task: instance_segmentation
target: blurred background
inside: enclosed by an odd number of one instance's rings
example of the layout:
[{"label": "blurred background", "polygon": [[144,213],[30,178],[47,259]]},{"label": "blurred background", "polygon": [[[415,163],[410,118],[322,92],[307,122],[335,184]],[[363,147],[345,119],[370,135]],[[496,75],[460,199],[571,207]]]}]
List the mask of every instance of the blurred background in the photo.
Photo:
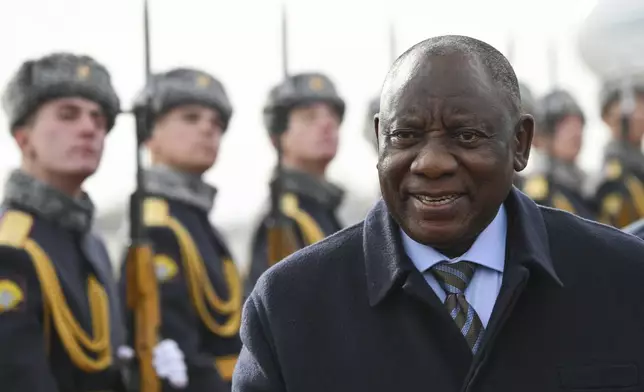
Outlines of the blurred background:
[{"label": "blurred background", "polygon": [[[242,272],[247,266],[250,236],[258,216],[268,197],[267,183],[275,161],[275,154],[262,123],[261,111],[269,89],[281,80],[281,5],[287,5],[289,30],[290,72],[318,70],[330,75],[347,103],[347,114],[342,126],[340,152],[330,168],[329,177],[347,190],[347,197],[340,214],[346,225],[360,221],[379,195],[375,166],[376,154],[363,136],[368,101],[378,93],[391,61],[389,31],[394,25],[395,49],[398,55],[417,42],[434,35],[453,34],[469,35],[488,42],[506,54],[513,64],[519,78],[539,97],[556,85],[569,90],[582,106],[587,118],[585,140],[579,164],[588,171],[598,171],[603,146],[609,135],[599,117],[598,102],[599,81],[584,64],[579,55],[578,35],[581,24],[596,4],[597,0],[464,0],[456,1],[432,0],[242,0],[228,1],[206,0],[150,0],[152,71],[161,71],[178,66],[200,67],[223,81],[235,110],[216,165],[206,176],[219,190],[212,218],[227,238]],[[143,26],[142,0],[20,0],[0,3],[0,54],[0,84],[2,88],[23,61],[55,51],[69,51],[88,54],[107,66],[126,110],[144,82]],[[133,118],[123,113],[109,136],[101,167],[85,186],[98,207],[97,227],[106,237],[113,256],[117,256],[126,238],[118,229],[126,216],[126,200],[135,187],[135,139]],[[0,184],[19,163],[19,153],[10,135],[4,113],[0,114]]]}]

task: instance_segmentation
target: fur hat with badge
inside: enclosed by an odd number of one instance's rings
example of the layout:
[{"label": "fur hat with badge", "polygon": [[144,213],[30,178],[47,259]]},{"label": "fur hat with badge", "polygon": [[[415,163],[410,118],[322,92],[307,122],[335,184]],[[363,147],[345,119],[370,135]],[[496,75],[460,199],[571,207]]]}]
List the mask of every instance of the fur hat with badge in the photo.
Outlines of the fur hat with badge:
[{"label": "fur hat with badge", "polygon": [[227,129],[233,113],[233,109],[223,84],[211,75],[201,70],[190,68],[176,68],[163,73],[155,74],[136,99],[135,108],[149,108],[153,117],[158,118],[175,107],[190,104],[199,104],[216,110],[219,114],[224,125],[223,130]]},{"label": "fur hat with badge", "polygon": [[2,96],[2,104],[9,121],[12,132],[26,121],[43,104],[51,100],[66,97],[81,97],[96,102],[103,108],[107,121],[107,131],[111,129],[120,110],[120,101],[112,85],[110,75],[105,67],[89,56],[79,55],[68,53],[54,53],[38,59],[24,62],[9,82]]}]

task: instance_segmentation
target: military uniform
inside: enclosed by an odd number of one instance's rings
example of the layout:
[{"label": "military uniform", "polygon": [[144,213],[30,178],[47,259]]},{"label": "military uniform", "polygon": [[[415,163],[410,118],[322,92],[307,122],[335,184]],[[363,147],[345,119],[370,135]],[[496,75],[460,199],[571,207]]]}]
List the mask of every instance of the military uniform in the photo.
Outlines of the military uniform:
[{"label": "military uniform", "polygon": [[[275,173],[270,185],[273,190],[278,180],[281,188],[280,197],[281,212],[290,222],[297,248],[308,246],[340,230],[342,226],[336,215],[337,210],[343,199],[344,191],[330,182],[318,179],[306,173],[291,169],[283,169]],[[289,112],[297,107],[317,102],[326,102],[333,108],[342,120],[345,109],[345,103],[338,95],[332,82],[323,74],[312,73],[293,76],[271,90],[264,112],[265,124],[271,136],[278,136],[287,129]],[[270,214],[266,214],[261,220],[254,234],[251,249],[252,259],[249,273],[246,280],[246,294],[250,293],[260,275],[270,266],[268,254],[268,230]]]},{"label": "military uniform", "polygon": [[[195,392],[207,392],[229,391],[232,374],[241,346],[238,334],[241,315],[241,283],[234,262],[222,236],[208,221],[217,190],[201,180],[200,176],[190,175],[165,166],[156,165],[144,172],[144,224],[153,249],[155,269],[158,283],[161,313],[161,337],[175,341],[184,354],[188,373],[188,385],[182,391]],[[210,75],[194,69],[178,69],[154,77],[152,83],[146,86],[138,102],[142,104],[150,97],[152,115],[157,117],[177,106],[193,103],[211,107],[218,111],[226,127],[233,111],[222,85]],[[126,291],[126,279],[121,279],[121,291]],[[128,324],[131,330],[135,328],[128,313]],[[173,390],[170,386],[164,384],[164,390]]]},{"label": "military uniform", "polygon": [[[124,391],[124,383],[119,364],[115,357],[116,350],[124,341],[116,287],[107,252],[102,242],[91,231],[94,208],[88,196],[72,198],[19,170],[12,173],[6,185],[0,223],[0,390],[10,392],[64,392]],[[110,129],[119,110],[119,101],[111,85],[108,72],[92,59],[68,54],[54,54],[35,61],[27,61],[11,80],[2,99],[12,130],[21,125],[47,100],[58,97],[79,96],[98,102],[103,107]]]},{"label": "military uniform", "polygon": [[561,162],[552,158],[545,170],[535,169],[534,173],[526,177],[522,185],[522,190],[538,204],[552,207],[567,211],[582,217],[589,219],[594,219],[594,213],[591,202],[583,196],[583,188],[585,179],[585,175],[577,166]]},{"label": "military uniform", "polygon": [[[599,210],[599,221],[620,228],[630,224],[644,217],[644,158],[639,145],[632,145],[624,140],[612,140],[605,149],[601,179],[595,193],[596,203]],[[606,114],[608,108],[620,99],[620,89],[618,85],[613,83],[607,83],[602,90],[600,96],[602,117]],[[634,86],[635,94],[644,95],[644,81],[638,80]]]},{"label": "military uniform", "polygon": [[[526,176],[521,187],[524,192],[539,204],[564,210],[585,218],[594,219],[594,210],[591,203],[585,195],[587,184],[586,175],[576,164],[562,161],[553,156],[548,156],[535,164],[531,173]],[[551,138],[561,120],[570,115],[579,116],[584,123],[584,116],[578,104],[568,92],[561,90],[555,90],[544,97],[538,102],[535,109],[537,122],[538,132],[546,134],[547,138]]]},{"label": "military uniform", "polygon": [[599,210],[599,220],[603,223],[609,224],[621,228],[644,217],[644,156],[637,147],[626,145],[620,141],[612,141],[606,146],[602,175],[602,180],[596,192],[597,203]]}]

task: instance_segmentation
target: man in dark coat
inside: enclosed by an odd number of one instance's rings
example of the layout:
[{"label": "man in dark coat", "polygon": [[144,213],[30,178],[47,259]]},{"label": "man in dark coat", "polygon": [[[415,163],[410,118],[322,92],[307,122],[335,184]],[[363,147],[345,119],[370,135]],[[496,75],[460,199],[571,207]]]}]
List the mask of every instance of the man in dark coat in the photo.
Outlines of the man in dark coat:
[{"label": "man in dark coat", "polygon": [[644,274],[644,244],[634,237],[561,211],[539,206],[511,186],[515,171],[525,168],[535,125],[532,116],[520,112],[519,90],[515,73],[506,58],[490,45],[466,36],[441,36],[417,44],[396,60],[384,84],[380,115],[374,120],[379,140],[379,175],[383,198],[362,222],[294,254],[265,273],[245,305],[241,335],[244,346],[233,377],[234,392],[396,391],[469,391],[642,390],[641,374],[644,364],[644,312],[640,289]]}]

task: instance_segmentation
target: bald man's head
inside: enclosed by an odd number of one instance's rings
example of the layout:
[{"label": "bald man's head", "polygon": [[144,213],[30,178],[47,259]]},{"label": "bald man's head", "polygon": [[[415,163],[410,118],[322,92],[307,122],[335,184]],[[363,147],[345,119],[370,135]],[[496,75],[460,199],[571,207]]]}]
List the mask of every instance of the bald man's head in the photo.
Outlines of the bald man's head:
[{"label": "bald man's head", "polygon": [[[386,99],[387,93],[392,93],[391,89],[401,88],[404,83],[413,79],[416,84],[421,79],[427,77],[431,63],[441,57],[460,57],[472,66],[478,65],[486,75],[480,75],[481,79],[488,79],[498,90],[499,96],[507,102],[518,116],[521,111],[521,98],[519,84],[515,73],[511,65],[505,56],[492,46],[484,42],[467,36],[449,35],[429,38],[415,45],[402,54],[393,64],[385,80],[382,97]],[[421,82],[430,82],[425,79]]]}]

